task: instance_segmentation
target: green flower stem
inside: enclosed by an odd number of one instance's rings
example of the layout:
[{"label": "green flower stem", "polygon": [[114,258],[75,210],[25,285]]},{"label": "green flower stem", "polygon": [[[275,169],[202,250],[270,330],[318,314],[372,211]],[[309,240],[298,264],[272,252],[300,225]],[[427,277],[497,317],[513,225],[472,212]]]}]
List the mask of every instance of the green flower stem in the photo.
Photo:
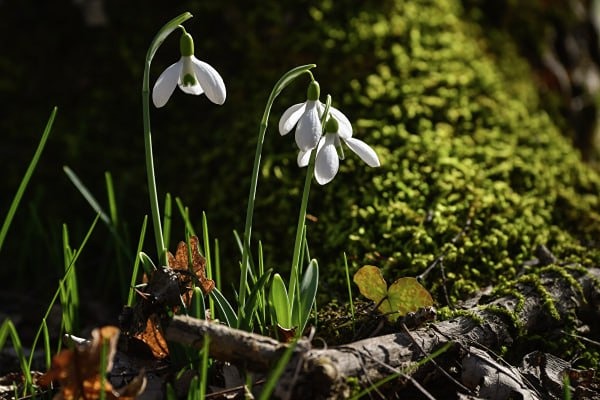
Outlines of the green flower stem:
[{"label": "green flower stem", "polygon": [[[296,306],[300,307],[300,273],[299,269],[300,261],[300,255],[303,241],[305,226],[307,205],[310,191],[310,187],[314,174],[314,165],[317,153],[316,148],[312,151],[310,158],[305,179],[302,199],[298,218],[294,248],[292,262],[291,273],[288,294],[290,301],[290,305],[293,307],[294,300],[297,303]],[[298,296],[294,297],[297,289]],[[293,325],[298,321],[292,321]]]},{"label": "green flower stem", "polygon": [[186,20],[192,18],[192,13],[186,12],[171,20],[161,28],[153,40],[149,48],[146,56],[142,90],[143,121],[145,152],[146,166],[149,197],[158,257],[161,265],[167,265],[166,252],[162,230],[157,191],[155,176],[150,123],[150,102],[149,75],[151,62],[158,49],[165,39]]},{"label": "green flower stem", "polygon": [[240,281],[240,288],[238,294],[238,318],[242,316],[245,302],[249,256],[249,252],[253,215],[262,150],[270,113],[273,104],[275,99],[286,86],[299,76],[306,72],[312,76],[309,70],[317,66],[314,64],[306,64],[292,69],[283,75],[274,86],[270,94],[261,120],[256,148],[250,189],[248,199],[244,234],[243,238],[241,272]]},{"label": "green flower stem", "polygon": [[[300,256],[304,235],[306,216],[306,212],[311,183],[314,175],[314,167],[318,146],[312,151],[307,169],[300,209],[298,219],[293,254],[288,296],[292,305],[295,300],[300,308],[300,272],[299,268],[300,262]],[[331,103],[331,97],[327,95],[325,106],[321,120],[322,126],[325,126]],[[294,297],[296,289],[298,294],[296,298]]]}]

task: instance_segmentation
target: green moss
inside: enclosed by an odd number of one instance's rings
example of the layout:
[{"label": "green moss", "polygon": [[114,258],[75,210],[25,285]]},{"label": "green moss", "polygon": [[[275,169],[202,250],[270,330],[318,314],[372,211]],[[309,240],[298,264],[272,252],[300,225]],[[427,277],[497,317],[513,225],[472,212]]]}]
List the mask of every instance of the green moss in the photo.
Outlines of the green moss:
[{"label": "green moss", "polygon": [[[322,95],[331,94],[334,106],[344,111],[354,125],[354,136],[374,146],[383,166],[371,170],[349,151],[336,178],[329,185],[312,187],[308,213],[314,216],[308,226],[308,241],[321,269],[320,295],[347,298],[342,253],[346,252],[354,270],[365,264],[381,266],[388,282],[402,276],[417,276],[441,255],[442,260],[423,281],[441,307],[450,305],[490,285],[517,297],[519,310],[525,299],[513,290],[518,279],[535,284],[547,300],[545,306],[556,316],[556,308],[525,262],[534,258],[537,245],[545,244],[561,263],[576,263],[585,268],[600,263],[600,176],[581,162],[580,157],[542,107],[528,64],[520,57],[510,37],[498,32],[493,40],[465,13],[459,0],[361,1],[342,0],[314,5],[298,4],[289,12],[285,1],[260,8],[251,2],[240,12],[229,8],[223,11],[239,25],[241,39],[231,42],[227,57],[250,73],[230,74],[228,100],[235,104],[236,118],[223,114],[219,120],[228,130],[205,127],[205,138],[187,134],[185,143],[173,139],[174,146],[204,149],[202,169],[190,162],[191,180],[204,183],[186,189],[202,199],[218,236],[227,239],[232,225],[220,223],[230,218],[242,225],[248,181],[239,178],[249,175],[257,123],[269,89],[282,73],[295,65],[316,62],[315,77],[320,83]],[[287,88],[277,100],[266,138],[252,239],[263,241],[268,265],[283,271],[289,263],[304,170],[296,168],[293,141],[275,134],[277,118],[287,106],[305,100],[305,82]]]},{"label": "green moss", "polygon": [[473,312],[468,310],[452,309],[448,307],[443,307],[437,310],[437,318],[440,320],[446,320],[455,318],[460,317],[465,317],[469,318],[476,324],[480,325],[485,322],[483,318]]},{"label": "green moss", "polygon": [[[305,43],[315,39],[312,49],[317,56],[316,76],[326,93],[332,93],[334,104],[354,120],[355,136],[375,147],[383,166],[372,170],[350,153],[333,183],[312,190],[309,212],[319,219],[307,228],[313,256],[320,258],[322,287],[330,295],[343,292],[344,273],[340,255],[345,251],[354,268],[370,263],[382,267],[387,279],[419,275],[440,255],[443,259],[425,279],[425,284],[443,307],[447,293],[451,304],[489,285],[513,289],[518,281],[535,285],[549,314],[558,319],[558,310],[534,271],[527,270],[525,262],[534,258],[537,245],[545,244],[561,262],[580,263],[584,268],[600,263],[600,176],[581,162],[580,157],[541,106],[527,63],[521,59],[509,37],[492,42],[503,44],[492,48],[480,26],[470,21],[456,0],[403,2],[390,0],[380,3],[365,2],[347,9],[349,2],[341,1],[311,8],[311,15],[317,23]],[[293,160],[272,159],[269,169],[284,171],[283,175],[269,174],[270,204],[296,199],[298,184],[294,184]],[[489,309],[508,316],[521,334],[524,323],[505,309]],[[576,286],[573,279],[553,267],[546,267]],[[517,309],[523,306],[524,298],[512,290],[518,300]]]},{"label": "green moss", "polygon": [[[598,175],[586,167],[540,106],[535,89],[530,83],[528,67],[508,41],[498,55],[488,48],[479,27],[467,21],[458,1],[416,2],[387,1],[381,12],[357,12],[345,20],[336,19],[337,5],[320,11],[327,25],[322,28],[325,41],[329,41],[340,57],[334,71],[362,63],[362,68],[352,70],[354,75],[340,105],[355,122],[355,135],[375,146],[383,165],[377,170],[369,169],[352,155],[346,159],[336,180],[313,195],[324,194],[312,211],[320,220],[309,228],[312,241],[330,265],[339,265],[340,251],[347,251],[356,267],[367,262],[380,266],[390,278],[420,274],[439,254],[444,254],[445,281],[439,267],[428,277],[427,284],[439,296],[445,286],[453,300],[467,297],[484,285],[499,283],[500,278],[514,279],[537,245],[546,244],[561,260],[574,259],[588,266],[600,259],[598,251],[592,249],[600,232],[598,215],[600,186]],[[333,267],[323,276],[334,284],[341,279],[341,269]],[[464,228],[466,233],[455,244],[450,241]],[[332,95],[339,102],[339,93]]]}]

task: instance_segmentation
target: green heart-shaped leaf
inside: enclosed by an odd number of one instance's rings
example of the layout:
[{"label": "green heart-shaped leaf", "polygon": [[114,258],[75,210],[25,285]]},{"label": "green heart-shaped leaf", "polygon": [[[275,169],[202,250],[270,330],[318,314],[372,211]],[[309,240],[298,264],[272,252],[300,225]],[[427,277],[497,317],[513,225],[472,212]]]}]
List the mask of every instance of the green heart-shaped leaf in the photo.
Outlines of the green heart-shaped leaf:
[{"label": "green heart-shaped leaf", "polygon": [[361,294],[376,303],[378,303],[387,296],[387,284],[384,279],[379,268],[374,266],[367,265],[360,268],[354,275],[353,280],[358,287]]},{"label": "green heart-shaped leaf", "polygon": [[396,320],[399,316],[403,316],[410,312],[414,312],[421,308],[433,305],[433,300],[429,292],[418,282],[416,278],[409,277],[405,277],[397,280],[389,287],[387,292],[390,305],[390,309],[399,312],[396,314],[392,314],[389,319],[392,321]]}]

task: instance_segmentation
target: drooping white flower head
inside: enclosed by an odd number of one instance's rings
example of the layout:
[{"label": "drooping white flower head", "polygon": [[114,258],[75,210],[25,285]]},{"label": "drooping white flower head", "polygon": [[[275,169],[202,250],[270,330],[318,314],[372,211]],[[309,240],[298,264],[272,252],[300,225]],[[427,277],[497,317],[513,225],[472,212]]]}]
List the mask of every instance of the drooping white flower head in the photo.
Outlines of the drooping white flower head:
[{"label": "drooping white flower head", "polygon": [[209,100],[214,103],[219,105],[223,104],[226,98],[226,89],[222,78],[218,72],[210,65],[197,59],[194,55],[194,47],[193,38],[185,31],[180,38],[180,46],[181,56],[180,60],[170,66],[160,75],[155,84],[152,93],[153,104],[158,108],[162,107],[167,103],[177,85],[184,92],[189,94],[198,95],[205,93]]},{"label": "drooping white flower head", "polygon": [[282,136],[288,134],[296,125],[295,140],[297,145],[301,151],[308,151],[316,147],[322,134],[321,116],[323,109],[322,103],[319,102],[320,90],[319,84],[315,81],[311,81],[307,90],[307,100],[303,103],[296,104],[288,108],[282,115],[279,121],[279,131]]},{"label": "drooping white flower head", "polygon": [[[339,167],[339,156],[336,148],[341,146],[340,139],[370,167],[380,167],[380,162],[377,155],[373,149],[364,142],[358,139],[352,137],[352,128],[350,122],[340,111],[331,108],[331,115],[325,124],[325,134],[318,144],[314,173],[316,181],[321,185],[327,184],[334,178],[338,171]],[[298,162],[299,166],[307,166],[310,156],[310,151],[304,153],[300,152],[298,156]]]}]

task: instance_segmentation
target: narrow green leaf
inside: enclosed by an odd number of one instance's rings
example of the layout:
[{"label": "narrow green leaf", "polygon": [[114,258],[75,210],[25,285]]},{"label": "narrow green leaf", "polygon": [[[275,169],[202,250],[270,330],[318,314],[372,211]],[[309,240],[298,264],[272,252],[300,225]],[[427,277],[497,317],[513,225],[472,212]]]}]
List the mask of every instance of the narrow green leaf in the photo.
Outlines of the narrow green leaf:
[{"label": "narrow green leaf", "polygon": [[[133,306],[135,295],[134,296],[135,291],[134,290],[137,279],[141,257],[136,257],[134,262],[133,269],[131,276],[127,304],[129,307]],[[137,247],[136,254],[141,254],[145,236],[148,218],[145,214],[141,229]]]},{"label": "narrow green leaf", "polygon": [[142,252],[137,253],[139,254],[139,258],[142,264],[142,266],[147,276],[150,277],[152,274],[157,268],[151,259],[147,254],[142,251]]},{"label": "narrow green leaf", "polygon": [[205,311],[206,309],[204,300],[204,296],[202,290],[198,287],[194,287],[193,290],[193,297],[192,297],[190,314],[195,318],[200,319],[205,319]]},{"label": "narrow green leaf", "polygon": [[115,196],[114,187],[112,176],[107,170],[105,173],[105,181],[107,192],[107,196],[109,207],[110,216],[112,225],[116,227],[119,222],[118,213],[118,209]]},{"label": "narrow green leaf", "polygon": [[240,329],[246,330],[250,331],[250,323],[253,315],[258,307],[260,295],[264,288],[264,287],[271,277],[272,269],[269,269],[263,274],[251,288],[249,292],[250,294],[244,306],[245,309],[243,314],[244,316],[240,323]]},{"label": "narrow green leaf", "polygon": [[32,384],[32,377],[30,371],[30,367],[24,354],[23,347],[16,329],[13,323],[10,319],[6,319],[0,327],[0,350],[4,347],[7,337],[11,338],[12,345],[14,349],[21,367],[26,386],[26,391],[30,391]]},{"label": "narrow green leaf", "polygon": [[297,344],[297,338],[291,343],[290,343],[279,360],[277,362],[274,367],[270,372],[265,384],[260,394],[259,400],[267,400],[271,398],[272,391],[274,390],[277,383],[281,375],[284,371],[290,360],[293,354]]},{"label": "narrow green leaf", "polygon": [[48,120],[45,128],[37,148],[31,161],[12,201],[1,228],[0,229],[0,252],[2,247],[10,226],[26,188],[35,169],[43,151],[51,130],[56,114],[58,108],[54,107]]},{"label": "narrow green leaf", "polygon": [[170,244],[171,227],[172,219],[172,198],[169,192],[165,196],[164,212],[163,225],[163,235],[165,247],[168,249]]},{"label": "narrow green leaf", "polygon": [[63,170],[67,176],[82,195],[87,201],[90,205],[94,211],[100,215],[100,219],[108,226],[112,226],[111,220],[92,194],[91,194],[87,188],[81,181],[75,173],[67,166],[63,166]]},{"label": "narrow green leaf", "polygon": [[343,254],[344,264],[346,276],[346,280],[348,292],[350,309],[352,318],[352,323],[353,331],[354,333],[355,325],[355,313],[353,301],[353,297],[350,276],[349,267],[345,251]]},{"label": "narrow green leaf", "polygon": [[239,326],[237,316],[231,305],[218,289],[214,288],[210,293],[210,294],[215,301],[216,305],[220,314],[225,320],[226,323],[229,327],[236,328]]}]

